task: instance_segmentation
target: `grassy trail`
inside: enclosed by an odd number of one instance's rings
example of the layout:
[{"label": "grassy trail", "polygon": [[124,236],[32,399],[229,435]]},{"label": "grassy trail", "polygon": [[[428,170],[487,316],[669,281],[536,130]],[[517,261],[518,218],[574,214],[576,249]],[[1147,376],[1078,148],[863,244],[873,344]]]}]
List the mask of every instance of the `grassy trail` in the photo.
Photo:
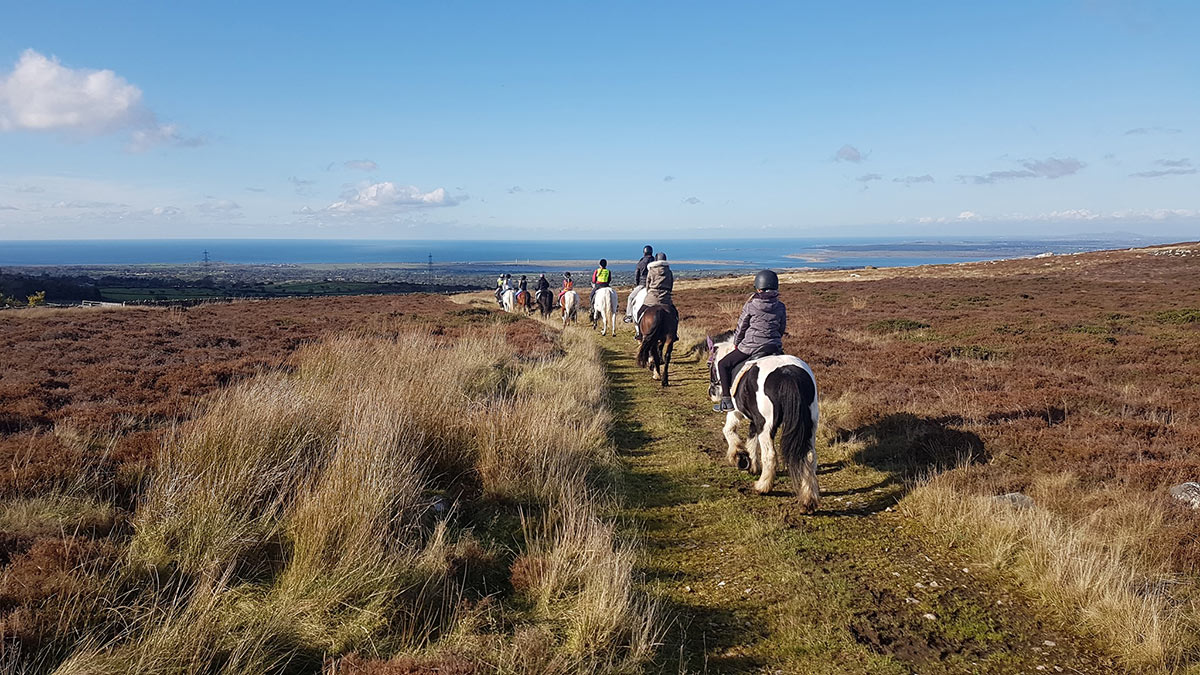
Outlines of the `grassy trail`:
[{"label": "grassy trail", "polygon": [[911,673],[1113,672],[1105,658],[1019,594],[1007,580],[970,564],[962,555],[930,543],[919,524],[893,508],[905,488],[895,475],[856,461],[848,443],[819,446],[822,504],[817,516],[799,515],[785,477],[770,496],[755,495],[750,476],[723,464],[722,418],[710,411],[705,363],[691,358],[673,363],[672,386],[664,390],[633,362],[634,344],[627,330],[615,338],[601,338],[616,418],[615,441],[629,467],[623,521],[641,540],[646,590],[663,602],[674,620],[656,666],[656,672]]}]

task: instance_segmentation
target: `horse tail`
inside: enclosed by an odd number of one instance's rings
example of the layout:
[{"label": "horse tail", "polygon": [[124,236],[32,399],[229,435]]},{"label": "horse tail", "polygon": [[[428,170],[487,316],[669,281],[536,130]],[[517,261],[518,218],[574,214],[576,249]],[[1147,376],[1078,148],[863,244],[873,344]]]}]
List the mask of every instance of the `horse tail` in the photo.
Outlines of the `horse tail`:
[{"label": "horse tail", "polygon": [[811,374],[805,369],[795,365],[789,365],[779,368],[768,377],[767,394],[771,397],[777,419],[775,423],[781,432],[780,452],[787,467],[793,488],[805,511],[812,512],[816,510],[819,500],[819,490],[816,473],[817,464],[815,442],[816,415],[814,408],[816,397],[816,386]]}]

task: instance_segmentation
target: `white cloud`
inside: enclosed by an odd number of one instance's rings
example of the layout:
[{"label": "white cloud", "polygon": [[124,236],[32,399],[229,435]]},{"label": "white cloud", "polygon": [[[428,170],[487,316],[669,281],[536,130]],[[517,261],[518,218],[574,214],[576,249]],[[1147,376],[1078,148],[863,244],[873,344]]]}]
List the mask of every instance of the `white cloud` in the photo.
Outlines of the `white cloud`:
[{"label": "white cloud", "polygon": [[195,206],[198,212],[208,215],[227,215],[241,209],[240,205],[230,200],[217,200],[211,199]]},{"label": "white cloud", "polygon": [[347,195],[341,200],[330,204],[325,210],[331,212],[343,212],[347,213],[409,207],[414,208],[452,206],[458,204],[461,199],[448,195],[445,189],[440,187],[424,193],[419,188],[409,185],[399,185],[389,181],[369,185]]},{"label": "white cloud", "polygon": [[835,154],[835,161],[844,161],[854,163],[860,163],[865,159],[864,155],[855,147],[847,144],[842,146]]},{"label": "white cloud", "polygon": [[689,196],[689,197],[682,199],[682,203],[685,203],[691,205],[697,205],[703,203],[700,199],[694,196]]},{"label": "white cloud", "polygon": [[376,171],[379,168],[376,162],[366,159],[360,160],[350,160],[343,163],[343,166],[348,169],[370,172]]},{"label": "white cloud", "polygon": [[192,148],[203,143],[202,139],[185,137],[175,124],[159,124],[154,114],[142,104],[142,90],[110,70],[73,69],[28,48],[21,55],[13,70],[0,80],[0,131],[54,131],[72,133],[84,136],[97,136],[129,130],[131,135],[129,149],[137,152],[163,143]]}]

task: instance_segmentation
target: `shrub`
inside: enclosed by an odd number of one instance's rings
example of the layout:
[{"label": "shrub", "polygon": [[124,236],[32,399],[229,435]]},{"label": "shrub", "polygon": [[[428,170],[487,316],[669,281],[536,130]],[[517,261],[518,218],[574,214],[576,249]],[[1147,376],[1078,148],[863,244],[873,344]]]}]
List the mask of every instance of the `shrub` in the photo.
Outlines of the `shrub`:
[{"label": "shrub", "polygon": [[901,318],[892,318],[871,322],[867,327],[868,331],[878,334],[886,334],[915,331],[921,329],[930,328],[929,324],[909,319]]}]

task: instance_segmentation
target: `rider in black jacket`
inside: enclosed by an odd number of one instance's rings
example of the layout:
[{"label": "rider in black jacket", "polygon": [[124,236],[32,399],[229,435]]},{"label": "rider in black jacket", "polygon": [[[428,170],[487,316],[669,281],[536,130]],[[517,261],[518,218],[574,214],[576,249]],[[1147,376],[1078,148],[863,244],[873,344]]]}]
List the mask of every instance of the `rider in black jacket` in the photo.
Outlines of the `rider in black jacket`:
[{"label": "rider in black jacket", "polygon": [[643,257],[638,261],[635,272],[634,288],[644,286],[648,272],[647,268],[649,264],[655,260],[653,247],[647,244],[643,250]]}]

